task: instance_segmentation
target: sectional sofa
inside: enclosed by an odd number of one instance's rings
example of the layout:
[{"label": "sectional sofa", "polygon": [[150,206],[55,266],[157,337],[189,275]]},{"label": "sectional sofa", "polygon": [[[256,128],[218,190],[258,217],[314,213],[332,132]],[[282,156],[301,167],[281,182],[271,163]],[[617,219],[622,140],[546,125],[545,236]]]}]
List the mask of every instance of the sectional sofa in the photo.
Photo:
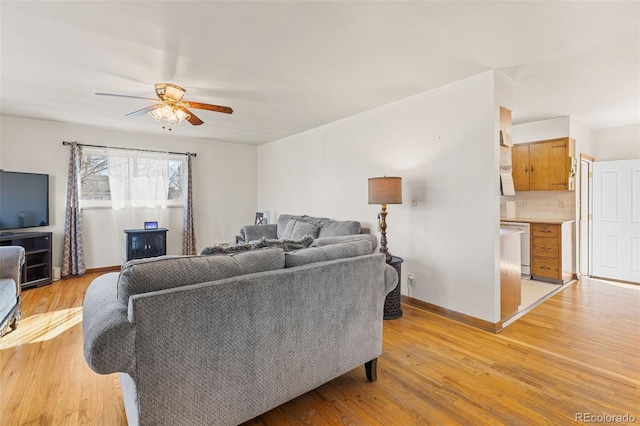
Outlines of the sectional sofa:
[{"label": "sectional sofa", "polygon": [[229,255],[164,257],[127,262],[121,272],[101,275],[88,288],[84,303],[83,329],[85,358],[91,369],[102,374],[119,372],[127,418],[130,425],[235,425],[249,420],[362,365],[370,382],[376,379],[376,362],[382,351],[383,308],[385,297],[398,283],[397,273],[367,238],[352,238],[339,238],[330,244],[287,252],[280,248],[266,248]]}]

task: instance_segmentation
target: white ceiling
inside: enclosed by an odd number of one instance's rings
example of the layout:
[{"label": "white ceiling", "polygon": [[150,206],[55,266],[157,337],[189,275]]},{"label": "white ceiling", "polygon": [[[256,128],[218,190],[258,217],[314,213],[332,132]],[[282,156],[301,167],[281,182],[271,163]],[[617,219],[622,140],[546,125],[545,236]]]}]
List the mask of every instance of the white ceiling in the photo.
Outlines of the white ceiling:
[{"label": "white ceiling", "polygon": [[142,100],[94,96],[95,91],[154,98],[153,83],[170,82],[188,89],[184,99],[233,107],[233,115],[193,110],[206,123],[198,127],[185,124],[173,128],[174,134],[245,144],[262,144],[362,112],[490,69],[498,70],[514,80],[516,100],[513,113],[514,124],[568,115],[593,129],[640,123],[640,1],[451,2],[341,1],[310,2],[118,1],[105,2],[5,1],[0,2],[1,37],[0,114],[93,125],[135,131],[167,133],[149,115],[129,119],[123,115],[150,104]]}]

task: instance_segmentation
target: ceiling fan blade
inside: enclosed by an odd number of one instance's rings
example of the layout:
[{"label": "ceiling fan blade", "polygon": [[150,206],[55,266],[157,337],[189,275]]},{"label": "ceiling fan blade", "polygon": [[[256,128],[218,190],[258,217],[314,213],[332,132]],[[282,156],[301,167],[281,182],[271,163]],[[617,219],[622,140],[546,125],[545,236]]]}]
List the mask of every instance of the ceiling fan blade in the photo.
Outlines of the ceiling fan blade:
[{"label": "ceiling fan blade", "polygon": [[177,107],[189,116],[190,117],[186,120],[191,124],[195,126],[203,124],[203,121],[192,113],[192,112],[188,110],[184,107],[182,106]]},{"label": "ceiling fan blade", "polygon": [[135,111],[125,115],[125,116],[130,117],[137,117],[144,114],[159,108],[163,106],[162,104],[158,104],[154,105],[151,105],[142,109]]},{"label": "ceiling fan blade", "polygon": [[115,94],[105,93],[95,93],[95,95],[102,96],[107,96],[120,97],[137,99],[141,99],[156,102],[162,102],[158,99],[150,98],[134,96],[126,95]]},{"label": "ceiling fan blade", "polygon": [[207,110],[230,114],[234,112],[231,107],[221,106],[203,103],[188,101],[184,101],[185,106],[188,106],[194,108]]}]

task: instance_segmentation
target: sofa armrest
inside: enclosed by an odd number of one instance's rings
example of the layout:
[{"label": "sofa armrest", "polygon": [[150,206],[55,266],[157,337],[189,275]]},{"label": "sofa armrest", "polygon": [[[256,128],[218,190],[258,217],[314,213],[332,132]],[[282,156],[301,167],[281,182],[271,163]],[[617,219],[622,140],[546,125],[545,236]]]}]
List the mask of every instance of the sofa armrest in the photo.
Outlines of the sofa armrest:
[{"label": "sofa armrest", "polygon": [[265,225],[247,225],[242,228],[241,233],[245,243],[248,242],[258,240],[264,237],[268,239],[277,239],[277,224],[267,224]]},{"label": "sofa armrest", "polygon": [[25,251],[23,247],[17,246],[4,246],[0,248],[0,268],[1,274],[0,278],[11,278],[16,284],[17,288],[16,289],[18,297],[21,291],[21,273],[23,265],[25,261]]},{"label": "sofa armrest", "polygon": [[96,278],[87,289],[83,305],[83,326],[84,356],[89,366],[96,372],[102,374],[108,374],[116,372],[124,372],[129,373],[133,371],[135,362],[135,328],[128,318],[128,307],[117,300],[117,285],[118,273],[109,273]]},{"label": "sofa armrest", "polygon": [[386,294],[388,294],[394,289],[395,289],[398,284],[399,279],[397,270],[390,265],[386,264],[384,269],[385,287]]}]

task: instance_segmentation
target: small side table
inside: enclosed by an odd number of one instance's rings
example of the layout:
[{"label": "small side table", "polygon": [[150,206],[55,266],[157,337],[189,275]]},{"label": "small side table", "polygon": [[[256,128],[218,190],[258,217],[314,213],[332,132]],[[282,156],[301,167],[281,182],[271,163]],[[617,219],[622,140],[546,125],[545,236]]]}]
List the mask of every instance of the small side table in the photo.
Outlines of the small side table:
[{"label": "small side table", "polygon": [[392,290],[386,297],[384,307],[384,320],[396,319],[402,316],[401,303],[401,266],[403,262],[402,258],[393,255],[392,258],[386,262],[397,270],[398,278],[398,283],[395,289]]}]

